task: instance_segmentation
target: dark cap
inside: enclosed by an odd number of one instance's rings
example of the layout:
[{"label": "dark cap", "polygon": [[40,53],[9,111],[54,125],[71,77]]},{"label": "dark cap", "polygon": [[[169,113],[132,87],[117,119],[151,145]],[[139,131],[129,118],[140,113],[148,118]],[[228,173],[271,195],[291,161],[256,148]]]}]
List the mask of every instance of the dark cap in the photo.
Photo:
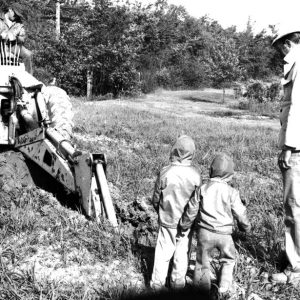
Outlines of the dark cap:
[{"label": "dark cap", "polygon": [[215,177],[226,178],[234,174],[234,165],[233,161],[228,155],[224,153],[221,153],[216,155],[212,162],[210,170],[210,176],[211,178]]},{"label": "dark cap", "polygon": [[22,8],[20,5],[21,4],[15,3],[13,3],[9,5],[9,9],[10,7],[14,12],[20,19],[24,19],[24,17],[22,13],[21,14]]},{"label": "dark cap", "polygon": [[171,150],[171,154],[170,157],[171,161],[177,161],[181,162],[184,160],[192,160],[194,156],[195,150],[195,144],[193,140],[190,136],[185,135],[181,135],[177,140],[173,146]]}]

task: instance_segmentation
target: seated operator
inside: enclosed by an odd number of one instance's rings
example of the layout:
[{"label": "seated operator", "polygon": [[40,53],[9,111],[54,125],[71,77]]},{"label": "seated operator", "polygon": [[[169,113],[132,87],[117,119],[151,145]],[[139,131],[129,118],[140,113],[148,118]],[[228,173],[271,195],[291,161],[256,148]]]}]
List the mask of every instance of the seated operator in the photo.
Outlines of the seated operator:
[{"label": "seated operator", "polygon": [[33,74],[32,61],[32,52],[24,47],[25,35],[25,31],[24,26],[22,22],[23,16],[21,13],[20,7],[18,3],[14,3],[9,5],[0,16],[0,39],[7,42],[11,42],[12,46],[10,50],[12,54],[20,52],[19,56],[21,57],[25,65],[25,69],[28,73]]}]

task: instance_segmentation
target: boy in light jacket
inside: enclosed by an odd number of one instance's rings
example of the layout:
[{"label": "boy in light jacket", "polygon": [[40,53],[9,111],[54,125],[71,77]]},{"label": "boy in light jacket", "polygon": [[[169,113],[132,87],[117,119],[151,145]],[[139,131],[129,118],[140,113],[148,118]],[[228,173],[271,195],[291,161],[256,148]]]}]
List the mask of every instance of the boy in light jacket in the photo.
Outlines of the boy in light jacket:
[{"label": "boy in light jacket", "polygon": [[187,209],[183,215],[179,225],[183,233],[191,227],[197,215],[198,216],[196,224],[197,226],[197,248],[196,263],[193,281],[195,286],[199,287],[200,289],[209,293],[211,285],[210,272],[210,263],[211,253],[216,247],[220,252],[221,272],[219,286],[219,291],[221,294],[229,291],[233,280],[233,271],[235,264],[236,250],[231,236],[234,224],[234,217],[238,222],[240,228],[247,232],[252,228],[248,220],[245,207],[242,203],[238,191],[227,184],[234,174],[234,164],[231,158],[224,153],[220,153],[213,159],[210,169],[210,177],[209,181],[196,190],[195,196],[188,203]]},{"label": "boy in light jacket", "polygon": [[190,234],[188,229],[180,239],[176,238],[178,234],[178,225],[187,204],[194,194],[196,187],[199,187],[201,183],[200,171],[191,164],[195,153],[195,144],[191,137],[184,135],[177,139],[171,150],[170,159],[170,164],[161,170],[156,181],[153,197],[152,199],[154,207],[158,213],[159,217],[159,229],[155,253],[155,257],[153,271],[150,285],[152,289],[157,290],[165,289],[166,279],[171,258],[173,257],[173,264],[170,283],[170,288],[183,288],[185,285],[185,277],[188,265],[188,253]]}]

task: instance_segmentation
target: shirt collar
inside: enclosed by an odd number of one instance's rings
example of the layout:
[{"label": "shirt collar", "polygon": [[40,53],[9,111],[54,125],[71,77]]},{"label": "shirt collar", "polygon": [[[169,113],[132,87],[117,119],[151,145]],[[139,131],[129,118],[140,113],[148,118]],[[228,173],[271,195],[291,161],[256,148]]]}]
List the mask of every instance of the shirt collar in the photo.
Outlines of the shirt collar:
[{"label": "shirt collar", "polygon": [[191,161],[185,160],[187,161],[178,162],[180,161],[175,161],[171,162],[171,165],[182,166],[191,166]]},{"label": "shirt collar", "polygon": [[294,65],[296,61],[300,59],[300,45],[295,45],[284,58],[284,63],[285,61],[284,68],[284,77],[286,78],[287,75],[290,71]]},{"label": "shirt collar", "polygon": [[216,182],[227,183],[226,180],[223,179],[219,177],[214,177],[209,179],[211,180],[209,181]]}]

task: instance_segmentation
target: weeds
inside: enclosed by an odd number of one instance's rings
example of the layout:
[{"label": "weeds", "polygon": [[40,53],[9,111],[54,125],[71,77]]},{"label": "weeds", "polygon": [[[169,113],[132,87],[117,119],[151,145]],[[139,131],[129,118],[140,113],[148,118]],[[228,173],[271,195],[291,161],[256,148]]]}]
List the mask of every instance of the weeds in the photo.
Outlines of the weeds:
[{"label": "weeds", "polygon": [[[90,105],[78,100],[74,100],[76,111],[75,143],[83,150],[106,153],[108,161],[107,176],[114,189],[113,197],[121,227],[120,233],[116,235],[106,222],[97,224],[62,206],[49,194],[32,187],[3,188],[0,193],[0,299],[119,299],[140,292],[140,286],[129,286],[123,278],[142,271],[149,281],[150,264],[144,254],[154,248],[157,225],[157,217],[149,201],[152,195],[155,178],[161,167],[169,163],[169,153],[171,146],[180,134],[190,134],[196,142],[197,152],[194,162],[201,170],[204,181],[208,176],[208,168],[213,157],[217,152],[224,151],[233,156],[236,166],[236,174],[232,184],[240,190],[241,196],[247,205],[254,229],[251,235],[246,236],[238,232],[233,236],[240,254],[235,273],[236,282],[246,287],[247,295],[254,291],[266,299],[297,299],[299,291],[289,286],[280,288],[271,286],[267,288],[260,277],[263,272],[272,272],[279,269],[282,255],[284,228],[283,219],[284,215],[281,199],[281,178],[276,163],[276,154],[277,130],[263,126],[249,126],[236,122],[225,122],[219,118],[207,117],[203,115],[183,117],[179,114],[168,114],[156,110],[150,111],[144,108],[138,99],[131,102],[103,101]],[[197,105],[205,95],[192,98],[193,105]],[[28,264],[36,266],[28,272]],[[179,99],[174,102],[174,110]],[[84,275],[87,281],[81,281]],[[54,274],[52,279],[49,274]]]},{"label": "weeds", "polygon": [[241,99],[239,103],[237,104],[232,105],[232,108],[239,109],[249,112],[255,115],[271,117],[272,118],[278,118],[280,109],[280,101],[278,101],[270,102],[272,101],[260,103],[254,100],[245,99]]},{"label": "weeds", "polygon": [[[243,200],[247,203],[250,217],[254,228],[252,234],[246,237],[239,235],[235,236],[235,240],[241,253],[244,253],[245,260],[239,260],[235,274],[239,283],[243,284],[247,289],[248,296],[253,291],[258,291],[261,295],[265,293],[265,286],[260,283],[259,275],[264,271],[272,272],[279,267],[282,253],[284,231],[283,218],[283,208],[281,202],[281,183],[280,174],[276,164],[276,154],[277,132],[271,128],[259,126],[259,121],[257,121],[257,128],[237,123],[224,123],[222,119],[210,119],[203,116],[185,118],[148,112],[138,109],[134,109],[117,105],[92,107],[100,121],[97,130],[109,138],[118,142],[108,155],[110,163],[108,171],[108,176],[119,189],[123,199],[116,206],[120,208],[118,212],[123,221],[127,220],[138,229],[141,222],[148,227],[146,231],[148,235],[155,230],[155,224],[141,218],[141,210],[136,208],[134,199],[143,198],[147,199],[151,197],[156,173],[162,166],[168,163],[169,152],[172,144],[180,134],[189,134],[194,138],[197,148],[195,163],[202,171],[204,179],[208,177],[208,168],[211,161],[216,152],[224,151],[232,155],[236,164],[236,174],[233,183],[240,191]],[[250,258],[253,262],[256,272],[253,276],[249,272],[249,265],[245,258]],[[93,122],[87,122],[86,126],[93,132]],[[202,102],[203,100],[194,97],[192,101]],[[261,114],[262,109],[257,107],[257,113]],[[275,291],[267,291],[274,295]],[[85,147],[85,142],[81,145]]]}]

